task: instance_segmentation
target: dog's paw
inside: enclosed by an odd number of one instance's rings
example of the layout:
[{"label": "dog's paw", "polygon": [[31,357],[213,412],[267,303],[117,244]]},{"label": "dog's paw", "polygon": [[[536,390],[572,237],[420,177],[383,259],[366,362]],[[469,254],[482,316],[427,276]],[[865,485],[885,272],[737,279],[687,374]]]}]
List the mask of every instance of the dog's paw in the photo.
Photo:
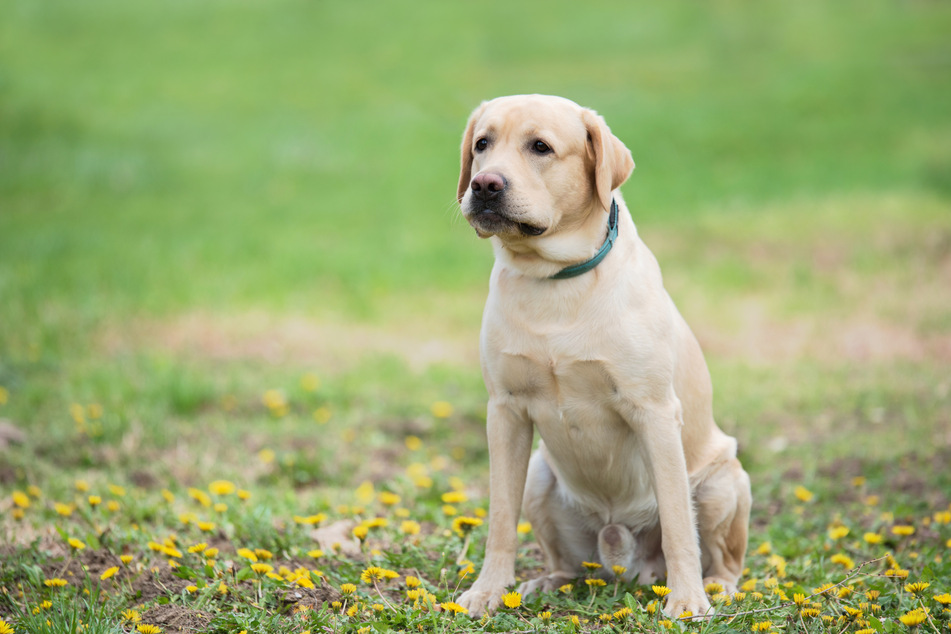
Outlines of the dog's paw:
[{"label": "dog's paw", "polygon": [[541,576],[523,583],[518,587],[517,592],[524,598],[536,592],[552,592],[558,589],[565,584],[570,582],[575,577],[565,573],[553,573],[553,574]]},{"label": "dog's paw", "polygon": [[707,617],[712,616],[712,610],[708,599],[702,588],[698,588],[695,590],[684,592],[678,592],[675,588],[668,598],[666,604],[663,610],[668,617],[674,619],[695,617]]},{"label": "dog's paw", "polygon": [[486,613],[492,614],[500,604],[502,596],[505,592],[506,588],[505,586],[498,587],[487,584],[481,584],[477,581],[471,588],[463,593],[458,600],[459,604],[468,611],[469,616],[475,618],[479,618]]}]

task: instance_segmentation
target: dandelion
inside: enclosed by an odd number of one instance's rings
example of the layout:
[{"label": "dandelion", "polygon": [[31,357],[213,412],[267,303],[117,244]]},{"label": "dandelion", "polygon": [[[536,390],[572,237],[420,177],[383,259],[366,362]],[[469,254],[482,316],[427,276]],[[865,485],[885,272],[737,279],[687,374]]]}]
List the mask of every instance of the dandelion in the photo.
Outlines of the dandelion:
[{"label": "dandelion", "polygon": [[90,506],[92,507],[96,507],[101,504],[102,500],[101,496],[97,495],[90,495],[87,499]]},{"label": "dandelion", "polygon": [[602,613],[604,614],[599,615],[599,620],[604,623],[609,622],[613,619],[612,614],[606,613]]},{"label": "dandelion", "polygon": [[368,535],[369,531],[368,527],[363,524],[359,524],[352,529],[352,533],[354,537],[361,541],[365,540]]},{"label": "dandelion", "polygon": [[454,519],[452,523],[452,530],[458,535],[462,537],[466,536],[475,528],[482,525],[483,521],[477,518],[463,516],[459,516]]},{"label": "dandelion", "polygon": [[559,591],[563,593],[564,594],[568,594],[572,592],[573,588],[573,584],[569,583],[563,585],[559,587]]},{"label": "dandelion", "polygon": [[626,567],[618,565],[612,565],[612,571],[615,576],[616,577],[620,578],[626,573],[627,569]]},{"label": "dandelion", "polygon": [[319,549],[315,549],[307,552],[308,556],[314,559],[318,559],[324,556],[324,551]]},{"label": "dandelion", "polygon": [[211,559],[217,556],[219,552],[218,548],[213,547],[211,548],[207,548],[203,553],[205,557]]},{"label": "dandelion", "polygon": [[251,494],[249,491],[242,489],[238,489],[236,493],[237,497],[242,501],[246,501],[251,498]]},{"label": "dandelion", "polygon": [[829,529],[828,534],[830,539],[837,540],[847,536],[851,530],[845,526],[836,526]]},{"label": "dandelion", "polygon": [[767,555],[771,553],[772,549],[771,542],[762,542],[756,551],[756,554],[761,555]]},{"label": "dandelion", "polygon": [[454,602],[446,602],[439,605],[444,611],[451,612],[454,614],[467,614],[468,610],[460,605]]},{"label": "dandelion", "polygon": [[657,601],[651,601],[645,608],[648,614],[652,616],[658,611],[659,605]]},{"label": "dandelion", "polygon": [[304,516],[294,515],[293,518],[295,523],[305,525],[313,525],[318,524],[322,522],[326,519],[326,514],[323,513],[313,514],[314,515]]},{"label": "dandelion", "polygon": [[72,505],[56,502],[54,505],[54,509],[58,515],[66,517],[70,516],[74,510]]},{"label": "dandelion", "polygon": [[915,527],[908,525],[894,525],[891,530],[892,534],[899,536],[912,536],[915,532]]},{"label": "dandelion", "polygon": [[416,535],[420,532],[421,528],[420,524],[418,522],[410,520],[406,520],[401,523],[400,528],[401,533],[410,536]]},{"label": "dandelion", "polygon": [[185,589],[188,593],[192,594],[198,591],[198,587],[195,585],[189,585],[185,587]]},{"label": "dandelion", "polygon": [[384,579],[384,571],[382,568],[375,566],[371,566],[362,571],[360,579],[365,583],[373,583]]},{"label": "dandelion", "polygon": [[400,503],[401,497],[397,494],[388,491],[384,491],[379,494],[378,498],[380,502],[386,506],[394,506]]},{"label": "dandelion", "polygon": [[114,566],[107,569],[101,574],[100,579],[102,580],[106,580],[112,577],[118,572],[119,568],[118,566]]},{"label": "dandelion", "polygon": [[830,557],[830,562],[840,565],[847,569],[855,568],[855,563],[851,558],[844,554],[838,553]]},{"label": "dandelion", "polygon": [[909,627],[915,627],[923,623],[928,618],[925,612],[922,608],[918,608],[899,617],[900,621],[905,625]]},{"label": "dandelion", "polygon": [[29,508],[31,503],[28,495],[22,491],[16,490],[12,492],[12,499],[15,506],[21,509]]},{"label": "dandelion", "polygon": [[664,585],[652,585],[651,587],[653,592],[659,597],[662,598],[670,594],[671,590]]},{"label": "dandelion", "polygon": [[137,610],[131,609],[126,609],[121,613],[121,617],[123,621],[131,623],[138,623],[141,619],[141,617]]},{"label": "dandelion", "polygon": [[813,499],[814,495],[812,492],[801,485],[800,485],[795,488],[794,493],[795,497],[804,503],[808,503]]},{"label": "dandelion", "polygon": [[117,497],[124,497],[126,494],[126,489],[121,486],[115,484],[107,486],[111,494]]},{"label": "dandelion", "polygon": [[916,596],[918,595],[930,586],[930,583],[924,582],[915,582],[913,583],[907,584],[904,586],[904,590]]},{"label": "dandelion", "polygon": [[899,579],[905,579],[909,576],[909,571],[904,569],[896,568],[891,568],[886,570],[884,574],[887,577]]},{"label": "dandelion", "polygon": [[76,538],[69,538],[68,543],[70,547],[77,551],[82,550],[86,548],[86,544],[80,540]]},{"label": "dandelion", "polygon": [[409,451],[415,451],[419,450],[422,446],[422,440],[418,437],[414,435],[409,435],[404,439],[404,443],[406,447]]},{"label": "dandelion", "polygon": [[772,627],[772,621],[761,621],[753,624],[751,628],[752,632],[760,632],[769,631]]},{"label": "dandelion", "polygon": [[161,634],[163,630],[159,627],[155,625],[147,624],[139,624],[136,629],[141,634]]},{"label": "dandelion", "polygon": [[322,425],[326,424],[332,417],[332,411],[329,407],[325,406],[321,406],[314,410],[312,414],[313,419],[319,424]]},{"label": "dandelion", "polygon": [[0,617],[0,634],[14,634],[15,630],[5,621]]},{"label": "dandelion", "polygon": [[273,571],[273,566],[265,563],[253,563],[250,567],[255,573],[260,574],[265,574]]},{"label": "dandelion", "polygon": [[211,532],[215,530],[216,526],[215,522],[204,521],[200,521],[196,523],[200,531],[205,532]]},{"label": "dandelion", "polygon": [[521,604],[521,594],[515,591],[503,594],[502,599],[505,606],[511,609],[517,609]]},{"label": "dandelion", "polygon": [[217,480],[210,483],[208,489],[212,494],[221,496],[233,494],[236,490],[235,484],[226,480]]},{"label": "dandelion", "polygon": [[705,592],[710,595],[713,595],[721,593],[725,590],[721,583],[712,582],[705,585]]},{"label": "dandelion", "polygon": [[582,565],[586,570],[590,571],[599,570],[602,566],[600,563],[583,561]]},{"label": "dandelion", "polygon": [[520,522],[517,526],[517,534],[529,534],[532,530],[532,526],[530,522],[524,521],[526,522]]},{"label": "dandelion", "polygon": [[883,536],[877,533],[870,532],[866,532],[863,536],[863,540],[867,543],[871,545],[880,544],[883,540]]},{"label": "dandelion", "polygon": [[590,579],[585,579],[585,583],[592,588],[598,587],[602,587],[606,586],[606,581],[602,579],[598,578],[588,578]]},{"label": "dandelion", "polygon": [[258,561],[257,557],[253,550],[246,548],[239,548],[236,552],[237,555],[253,563]]},{"label": "dandelion", "polygon": [[460,504],[468,501],[468,495],[463,491],[456,490],[442,494],[441,498],[444,504]]},{"label": "dandelion", "polygon": [[431,405],[430,410],[434,417],[444,419],[452,415],[453,411],[453,406],[449,403],[445,401],[436,401]]}]

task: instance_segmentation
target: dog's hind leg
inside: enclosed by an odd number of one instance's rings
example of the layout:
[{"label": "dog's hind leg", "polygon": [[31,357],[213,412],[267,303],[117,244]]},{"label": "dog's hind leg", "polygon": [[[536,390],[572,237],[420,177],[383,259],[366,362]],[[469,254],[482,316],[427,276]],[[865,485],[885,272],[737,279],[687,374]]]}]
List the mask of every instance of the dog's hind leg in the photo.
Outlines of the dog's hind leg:
[{"label": "dog's hind leg", "polygon": [[578,577],[582,571],[582,562],[595,556],[598,548],[598,537],[596,532],[585,527],[576,509],[567,505],[559,492],[557,478],[546,460],[544,448],[539,448],[530,460],[523,502],[523,514],[532,524],[533,532],[545,555],[547,567],[547,574],[521,584],[518,590],[524,597],[536,591],[547,592],[552,591]]},{"label": "dog's hind leg", "polygon": [[729,593],[735,592],[738,581],[742,573],[746,549],[751,500],[749,477],[735,458],[722,463],[695,488],[695,497],[701,549],[704,583],[717,583],[723,586],[724,592]]}]

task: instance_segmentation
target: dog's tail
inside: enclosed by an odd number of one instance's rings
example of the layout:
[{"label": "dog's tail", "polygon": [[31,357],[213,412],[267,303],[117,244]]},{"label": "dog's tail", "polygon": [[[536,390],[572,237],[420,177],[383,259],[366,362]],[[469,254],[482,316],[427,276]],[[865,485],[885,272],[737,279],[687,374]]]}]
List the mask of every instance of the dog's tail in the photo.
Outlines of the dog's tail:
[{"label": "dog's tail", "polygon": [[616,574],[614,566],[618,566],[626,570],[620,576],[626,581],[630,580],[636,572],[633,568],[636,544],[630,530],[620,524],[610,524],[603,527],[598,534],[598,550],[601,562],[607,574]]}]

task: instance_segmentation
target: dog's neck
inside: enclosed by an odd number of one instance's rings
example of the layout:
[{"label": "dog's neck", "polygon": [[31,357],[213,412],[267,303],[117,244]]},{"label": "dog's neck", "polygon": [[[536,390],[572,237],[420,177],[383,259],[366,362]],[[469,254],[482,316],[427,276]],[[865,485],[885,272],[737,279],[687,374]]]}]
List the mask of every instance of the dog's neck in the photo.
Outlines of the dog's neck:
[{"label": "dog's neck", "polygon": [[572,228],[562,228],[549,235],[514,241],[504,240],[495,236],[491,239],[498,264],[516,271],[527,277],[545,280],[562,280],[580,276],[594,269],[607,255],[615,244],[620,223],[620,209],[616,201],[612,199],[611,210],[606,215],[600,206],[585,215],[584,220]]}]

